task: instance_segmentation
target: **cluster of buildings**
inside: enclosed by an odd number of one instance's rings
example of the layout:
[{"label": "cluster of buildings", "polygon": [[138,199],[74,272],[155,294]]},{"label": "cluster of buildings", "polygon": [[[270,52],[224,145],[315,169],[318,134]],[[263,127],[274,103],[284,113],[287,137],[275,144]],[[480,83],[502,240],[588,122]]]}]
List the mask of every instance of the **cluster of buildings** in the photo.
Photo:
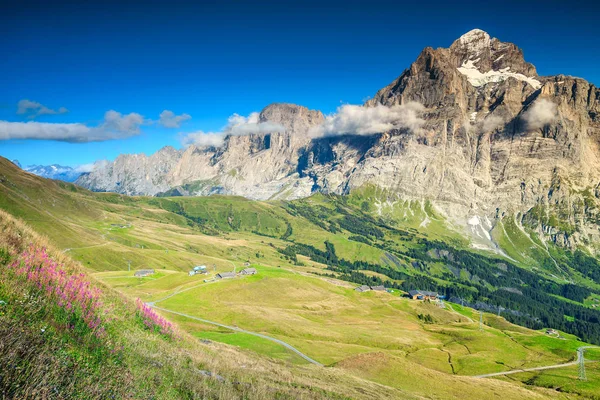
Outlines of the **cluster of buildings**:
[{"label": "cluster of buildings", "polygon": [[[250,263],[244,263],[245,268],[239,273],[233,272],[222,272],[215,275],[215,279],[223,279],[234,278],[239,275],[242,276],[254,275],[258,273],[256,269],[257,268],[249,267]],[[208,269],[206,265],[199,265],[194,267],[189,271],[188,275],[193,276],[201,274],[208,274]],[[149,276],[155,273],[155,269],[144,269],[138,270],[133,275],[140,278]]]},{"label": "cluster of buildings", "polygon": [[420,290],[410,290],[408,293],[408,297],[409,297],[414,300],[437,300],[444,297],[440,296],[437,292]]},{"label": "cluster of buildings", "polygon": [[[189,270],[189,276],[192,276],[200,274],[208,274],[208,269],[206,265],[199,265],[194,267],[190,272]],[[238,275],[235,271],[231,272],[222,272],[215,275],[215,279],[224,279],[233,278]],[[254,268],[245,268],[238,274],[241,275],[253,275],[257,273],[257,270]],[[245,262],[243,267],[249,267],[251,263]]]},{"label": "cluster of buildings", "polygon": [[[443,299],[445,297],[436,293],[438,292],[419,290],[410,290],[407,296],[414,300],[426,300],[435,301],[439,299]],[[362,285],[354,289],[358,292],[377,291],[388,291],[383,285],[375,286]]]}]

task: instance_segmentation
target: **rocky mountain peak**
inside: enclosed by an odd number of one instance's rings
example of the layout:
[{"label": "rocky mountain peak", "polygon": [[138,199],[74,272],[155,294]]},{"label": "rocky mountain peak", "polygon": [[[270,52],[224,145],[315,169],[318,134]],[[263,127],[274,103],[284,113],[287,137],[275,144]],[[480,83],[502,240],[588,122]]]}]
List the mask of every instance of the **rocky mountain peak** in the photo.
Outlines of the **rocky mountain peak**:
[{"label": "rocky mountain peak", "polygon": [[323,122],[324,118],[322,112],[315,110],[311,110],[306,107],[288,103],[272,103],[264,108],[259,115],[259,122],[264,123],[269,122],[283,126],[288,133],[297,134],[305,134],[310,128]]},{"label": "rocky mountain peak", "polygon": [[450,49],[468,54],[472,59],[476,58],[491,47],[491,36],[486,32],[479,29],[473,29],[460,37],[453,43]]},{"label": "rocky mountain peak", "polygon": [[[402,104],[412,101],[418,102],[429,108],[453,107],[458,105],[465,114],[473,107],[473,100],[476,92],[486,91],[505,86],[515,89],[522,86],[526,96],[542,87],[542,81],[538,79],[535,67],[524,59],[522,50],[512,43],[503,42],[490,36],[486,31],[475,29],[468,32],[453,42],[449,48],[425,48],[414,63],[389,85],[378,92],[366,105],[371,106],[379,104],[387,105]],[[508,80],[522,82],[517,85],[501,85]]]},{"label": "rocky mountain peak", "polygon": [[180,153],[178,150],[171,146],[164,146],[155,153],[156,154],[160,154],[166,156],[174,156],[179,154]]},{"label": "rocky mountain peak", "polygon": [[537,89],[541,86],[524,78],[534,78],[538,75],[535,66],[525,61],[522,50],[512,43],[502,42],[496,38],[491,38],[487,32],[475,28],[463,35],[452,44],[449,49],[453,63],[464,76],[465,74],[471,83],[477,82],[474,86],[485,83],[502,81],[511,77],[530,83]]}]

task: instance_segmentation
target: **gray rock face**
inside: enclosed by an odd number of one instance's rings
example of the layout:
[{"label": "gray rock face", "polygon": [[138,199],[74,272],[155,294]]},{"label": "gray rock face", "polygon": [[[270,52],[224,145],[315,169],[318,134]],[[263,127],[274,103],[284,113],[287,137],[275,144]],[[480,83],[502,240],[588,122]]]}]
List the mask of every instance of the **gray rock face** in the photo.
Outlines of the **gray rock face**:
[{"label": "gray rock face", "polygon": [[144,154],[122,155],[118,156],[114,162],[97,165],[93,171],[82,175],[75,183],[95,191],[112,191],[129,195],[137,195],[146,194],[153,195],[161,191],[168,190],[171,186],[166,179],[167,175],[178,163],[181,157],[181,152],[171,147],[165,147],[148,157]]},{"label": "gray rock face", "polygon": [[422,129],[415,130],[396,129],[367,136],[342,136],[311,138],[309,132],[325,120],[321,112],[290,104],[271,104],[260,113],[260,122],[271,121],[286,128],[285,132],[227,137],[223,148],[201,148],[192,146],[180,151],[166,147],[150,157],[142,155],[123,155],[107,165],[81,177],[76,183],[89,188],[131,194],[155,195],[176,187],[178,194],[201,195],[216,193],[235,194],[255,199],[298,198],[317,192],[344,194],[370,183],[384,189],[393,198],[428,199],[451,220],[473,231],[481,231],[481,240],[490,242],[489,231],[502,218],[515,215],[517,226],[526,223],[561,246],[591,245],[600,239],[598,227],[600,189],[600,90],[582,79],[565,76],[539,77],[534,66],[524,60],[522,51],[513,44],[499,41],[478,29],[464,35],[447,48],[426,48],[409,68],[366,103],[364,107],[391,106],[417,102],[424,106]]}]

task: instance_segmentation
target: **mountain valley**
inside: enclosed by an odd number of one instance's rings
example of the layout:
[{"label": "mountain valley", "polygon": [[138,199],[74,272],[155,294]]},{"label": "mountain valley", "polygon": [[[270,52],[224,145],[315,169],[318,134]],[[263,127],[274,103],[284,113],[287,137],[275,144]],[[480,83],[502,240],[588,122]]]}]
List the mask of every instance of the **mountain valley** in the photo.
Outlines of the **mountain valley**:
[{"label": "mountain valley", "polygon": [[[564,75],[540,76],[519,47],[474,28],[444,48],[426,48],[396,79],[359,105],[342,104],[331,114],[290,103],[273,103],[247,116],[233,114],[221,131],[178,133],[182,148],[166,146],[152,154],[121,154],[111,161],[99,160],[92,166],[30,165],[0,157],[0,398],[87,399],[483,399],[599,399],[600,384],[600,89],[583,79]],[[193,117],[164,109],[157,120],[110,110],[97,125],[75,122],[43,123],[33,119],[67,114],[70,110],[24,99],[18,103],[19,122],[0,121],[0,136],[12,129],[35,131],[34,139],[53,140],[90,151],[130,148],[92,142],[108,140],[146,140],[140,127],[176,129]],[[40,125],[45,133],[66,132],[65,136],[38,136]],[[18,137],[10,143],[17,149],[25,139]]]}]

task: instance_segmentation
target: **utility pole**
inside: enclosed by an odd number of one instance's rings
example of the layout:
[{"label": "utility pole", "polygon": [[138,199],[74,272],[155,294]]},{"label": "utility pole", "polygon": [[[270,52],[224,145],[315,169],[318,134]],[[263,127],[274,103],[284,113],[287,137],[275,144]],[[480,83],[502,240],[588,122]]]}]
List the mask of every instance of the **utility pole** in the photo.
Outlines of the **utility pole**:
[{"label": "utility pole", "polygon": [[130,273],[131,267],[131,261],[130,260],[126,261],[128,262],[128,270]]},{"label": "utility pole", "polygon": [[500,305],[498,308],[498,314],[496,315],[500,316],[500,315],[502,308]]},{"label": "utility pole", "polygon": [[587,380],[586,376],[585,367],[585,362],[584,353],[585,349],[584,348],[580,348],[579,350],[578,348],[579,364],[579,380],[583,381]]}]

